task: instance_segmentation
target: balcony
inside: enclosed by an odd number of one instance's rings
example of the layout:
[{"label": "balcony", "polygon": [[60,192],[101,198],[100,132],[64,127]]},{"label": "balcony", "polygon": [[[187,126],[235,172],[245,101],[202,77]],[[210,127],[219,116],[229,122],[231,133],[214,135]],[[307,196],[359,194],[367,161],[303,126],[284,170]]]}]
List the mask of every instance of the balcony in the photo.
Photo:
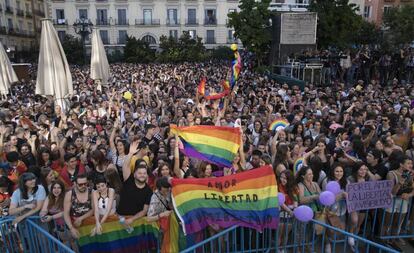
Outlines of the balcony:
[{"label": "balcony", "polygon": [[5,12],[8,14],[13,14],[14,13],[12,7],[8,6],[6,6]]},{"label": "balcony", "polygon": [[136,19],[135,21],[135,25],[140,26],[159,26],[160,24],[160,19]]},{"label": "balcony", "polygon": [[24,11],[20,9],[17,9],[16,7],[16,15],[19,16],[24,16]]},{"label": "balcony", "polygon": [[18,29],[13,28],[9,28],[8,30],[8,34],[11,35],[17,35],[18,31]]},{"label": "balcony", "polygon": [[109,26],[110,24],[109,19],[96,19],[96,26]]},{"label": "balcony", "polygon": [[186,19],[185,21],[185,25],[188,26],[198,26],[199,24],[198,19]]},{"label": "balcony", "polygon": [[216,42],[215,37],[207,37],[205,40],[205,44],[216,44]]},{"label": "balcony", "polygon": [[67,19],[53,19],[53,24],[57,26],[67,26],[68,24],[68,23]]},{"label": "balcony", "polygon": [[115,19],[115,25],[120,26],[129,26],[129,19]]},{"label": "balcony", "polygon": [[180,21],[178,20],[171,19],[167,19],[166,21],[166,25],[169,26],[178,26],[180,25]]},{"label": "balcony", "polygon": [[206,19],[205,17],[204,24],[206,26],[215,26],[217,25],[217,21],[216,17],[207,17]]},{"label": "balcony", "polygon": [[45,15],[44,11],[40,10],[36,10],[34,11],[35,15],[42,17],[46,16]]},{"label": "balcony", "polygon": [[28,18],[32,18],[33,16],[33,14],[31,12],[27,11],[26,14],[27,19]]},{"label": "balcony", "polygon": [[7,34],[7,30],[5,26],[1,26],[0,29],[0,34]]},{"label": "balcony", "polygon": [[270,3],[269,10],[273,11],[286,12],[307,12],[308,10],[309,4],[307,3]]}]

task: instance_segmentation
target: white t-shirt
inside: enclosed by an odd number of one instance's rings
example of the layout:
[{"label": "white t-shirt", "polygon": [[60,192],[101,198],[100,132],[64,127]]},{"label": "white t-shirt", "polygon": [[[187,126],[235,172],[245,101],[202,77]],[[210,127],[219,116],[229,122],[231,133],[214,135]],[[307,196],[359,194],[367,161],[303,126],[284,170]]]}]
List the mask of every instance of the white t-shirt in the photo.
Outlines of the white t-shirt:
[{"label": "white t-shirt", "polygon": [[[46,198],[46,193],[44,188],[42,185],[38,185],[38,187],[37,191],[33,194],[28,194],[28,198],[24,199],[22,198],[20,189],[15,190],[12,195],[11,200],[11,204],[16,204],[18,208],[19,207],[29,204],[37,204],[37,201],[44,201]],[[25,210],[19,215],[21,215],[31,210]]]}]

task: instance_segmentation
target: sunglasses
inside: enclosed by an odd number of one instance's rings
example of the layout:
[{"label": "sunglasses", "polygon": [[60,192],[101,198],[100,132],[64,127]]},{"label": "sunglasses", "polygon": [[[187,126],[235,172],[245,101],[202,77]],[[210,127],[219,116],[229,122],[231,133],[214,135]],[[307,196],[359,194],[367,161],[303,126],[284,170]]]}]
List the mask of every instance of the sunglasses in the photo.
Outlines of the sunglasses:
[{"label": "sunglasses", "polygon": [[88,185],[87,181],[86,183],[77,183],[78,186],[82,187],[83,186],[87,186]]}]

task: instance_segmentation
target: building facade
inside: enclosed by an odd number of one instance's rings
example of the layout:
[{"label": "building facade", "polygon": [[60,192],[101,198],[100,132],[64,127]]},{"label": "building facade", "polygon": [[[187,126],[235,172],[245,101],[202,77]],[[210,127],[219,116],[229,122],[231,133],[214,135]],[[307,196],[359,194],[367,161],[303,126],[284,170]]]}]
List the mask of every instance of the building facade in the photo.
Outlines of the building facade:
[{"label": "building facade", "polygon": [[178,38],[184,31],[188,31],[191,37],[201,37],[207,48],[230,44],[234,42],[233,30],[227,27],[228,18],[227,13],[237,10],[238,0],[135,0],[130,1],[124,0],[49,0],[48,7],[48,16],[53,19],[55,27],[61,39],[67,34],[76,36],[73,24],[78,20],[90,20],[95,28],[99,29],[102,40],[106,47],[113,48],[118,48],[124,46],[126,39],[126,35],[131,36],[148,41],[150,45],[156,47],[159,43],[160,37],[164,35]]},{"label": "building facade", "polygon": [[376,24],[377,26],[381,26],[382,24],[384,14],[392,8],[402,6],[408,4],[414,4],[414,0],[365,0],[365,5],[363,14],[365,19]]},{"label": "building facade", "polygon": [[37,42],[40,38],[41,24],[41,19],[45,17],[45,2],[42,0],[0,0],[0,40],[2,43],[11,53],[21,51],[28,51],[37,46]]}]

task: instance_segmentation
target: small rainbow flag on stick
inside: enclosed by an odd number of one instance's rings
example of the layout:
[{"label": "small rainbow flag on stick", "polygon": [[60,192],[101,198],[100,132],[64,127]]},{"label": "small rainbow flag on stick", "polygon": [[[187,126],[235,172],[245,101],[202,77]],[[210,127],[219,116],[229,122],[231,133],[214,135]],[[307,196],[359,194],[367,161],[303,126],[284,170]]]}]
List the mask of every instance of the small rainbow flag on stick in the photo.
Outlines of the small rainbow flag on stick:
[{"label": "small rainbow flag on stick", "polygon": [[238,128],[229,127],[207,126],[201,126],[179,127],[175,125],[170,125],[171,132],[178,135],[184,147],[181,151],[187,156],[196,158],[216,165],[222,167],[231,167],[233,160],[239,149],[241,138],[240,132]]},{"label": "small rainbow flag on stick", "polygon": [[299,158],[295,161],[293,168],[294,174],[295,176],[302,167],[303,165],[303,158],[301,157]]},{"label": "small rainbow flag on stick", "polygon": [[274,120],[271,124],[270,123],[269,130],[277,131],[283,129],[285,129],[288,125],[289,127],[289,122],[285,119],[278,119]]},{"label": "small rainbow flag on stick", "polygon": [[175,210],[183,225],[184,234],[191,234],[202,230],[210,224],[215,224],[222,228],[226,228],[235,225],[252,228],[262,231],[266,228],[276,229],[278,227],[279,209],[276,179],[273,171],[270,166],[266,166],[260,168],[228,176],[213,178],[191,179],[172,179],[172,191],[173,203]]}]

